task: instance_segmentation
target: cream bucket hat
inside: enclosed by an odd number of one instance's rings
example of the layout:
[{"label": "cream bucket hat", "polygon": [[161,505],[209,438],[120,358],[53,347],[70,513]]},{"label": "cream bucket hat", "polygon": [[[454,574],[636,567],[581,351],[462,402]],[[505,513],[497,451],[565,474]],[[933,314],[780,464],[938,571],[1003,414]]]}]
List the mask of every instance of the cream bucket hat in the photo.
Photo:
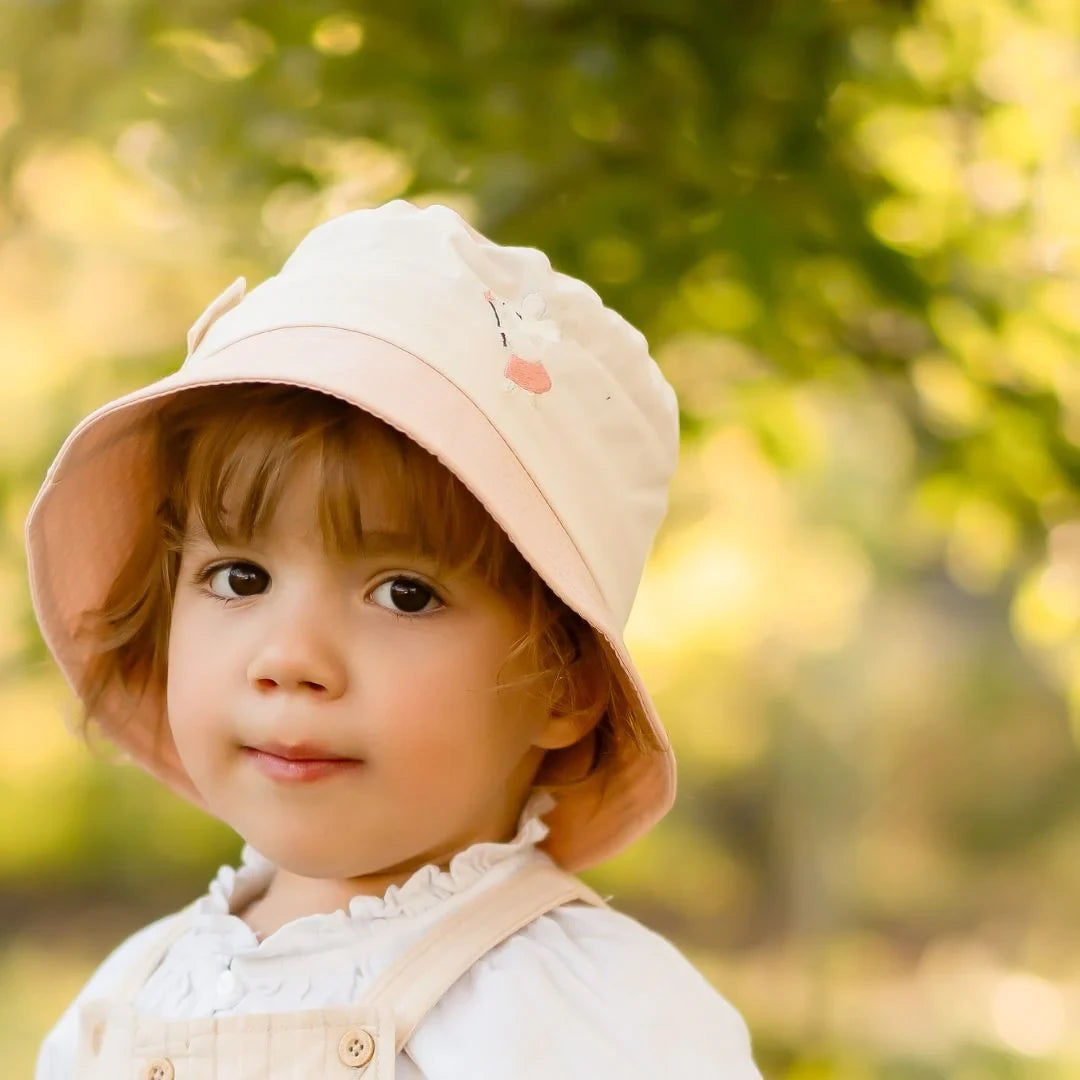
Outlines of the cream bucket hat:
[{"label": "cream bucket hat", "polygon": [[[645,754],[624,738],[598,773],[561,793],[548,821],[547,851],[568,870],[583,869],[613,855],[656,823],[669,810],[675,791],[674,759],[661,723],[623,642],[623,631],[649,550],[664,514],[679,443],[676,397],[651,357],[645,339],[582,282],[555,271],[540,250],[496,245],[443,205],[418,208],[400,199],[377,208],[346,213],[312,230],[278,273],[248,293],[241,277],[212,302],[188,333],[188,356],[179,371],[103,406],[78,425],[61,449],[29,514],[27,535],[33,603],[46,643],[77,693],[91,653],[76,632],[84,612],[99,607],[134,541],[144,500],[153,499],[151,451],[156,411],[172,396],[189,388],[237,382],[282,383],[311,388],[348,401],[402,431],[438,458],[473,492],[554,592],[593,626],[607,643],[642,729],[651,727],[665,750]],[[183,796],[202,805],[172,743],[159,697],[133,698],[118,686],[94,717],[105,733],[143,766]]]}]

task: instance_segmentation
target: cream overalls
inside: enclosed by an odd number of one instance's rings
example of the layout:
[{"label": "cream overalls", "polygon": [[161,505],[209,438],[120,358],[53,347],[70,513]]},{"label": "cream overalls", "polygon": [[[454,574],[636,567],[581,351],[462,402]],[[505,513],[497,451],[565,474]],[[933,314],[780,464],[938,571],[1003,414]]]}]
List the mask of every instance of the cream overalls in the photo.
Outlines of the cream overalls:
[{"label": "cream overalls", "polygon": [[429,1010],[470,966],[495,946],[547,911],[574,900],[605,907],[606,903],[578,879],[549,863],[536,861],[439,922],[382,973],[354,1005],[340,1008],[169,1021],[137,1014],[132,1004],[143,984],[187,926],[183,916],[131,968],[112,999],[88,1003],[80,1012],[80,1036],[74,1076],[81,1080],[310,1080],[393,1080],[396,1057]]}]

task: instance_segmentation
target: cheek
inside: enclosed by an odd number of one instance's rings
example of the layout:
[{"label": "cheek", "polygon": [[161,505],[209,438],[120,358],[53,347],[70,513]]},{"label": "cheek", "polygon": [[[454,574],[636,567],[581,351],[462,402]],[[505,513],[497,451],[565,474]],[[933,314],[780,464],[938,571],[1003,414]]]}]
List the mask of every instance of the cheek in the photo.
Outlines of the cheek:
[{"label": "cheek", "polygon": [[171,678],[175,673],[178,681],[198,682],[217,677],[233,659],[235,634],[228,631],[230,623],[221,607],[203,597],[194,597],[185,592],[176,595],[170,624],[168,658],[168,669]]},{"label": "cheek", "polygon": [[188,675],[196,659],[192,654],[193,641],[181,610],[174,610],[169,636],[167,659],[167,700],[170,717],[177,708],[182,706],[185,698],[185,691],[193,682]]},{"label": "cheek", "polygon": [[207,646],[216,639],[199,622],[197,609],[178,601],[174,609],[169,639],[166,687],[167,712],[174,737],[182,756],[194,736],[200,735],[200,726],[211,711],[206,707],[214,698],[218,684],[214,667],[224,659],[220,648]]},{"label": "cheek", "polygon": [[[499,671],[510,644],[503,636],[449,635],[434,649],[428,641],[415,654],[401,649],[385,657],[381,670],[369,670],[365,697],[373,704],[371,693],[376,686],[382,699],[374,711],[388,720],[381,734],[384,745],[393,748],[394,761],[415,761],[419,772],[455,770],[471,771],[525,751],[530,744],[536,712],[535,700],[517,689],[499,691],[496,684],[516,678],[522,674],[515,664]],[[391,669],[396,676],[386,677]]]}]

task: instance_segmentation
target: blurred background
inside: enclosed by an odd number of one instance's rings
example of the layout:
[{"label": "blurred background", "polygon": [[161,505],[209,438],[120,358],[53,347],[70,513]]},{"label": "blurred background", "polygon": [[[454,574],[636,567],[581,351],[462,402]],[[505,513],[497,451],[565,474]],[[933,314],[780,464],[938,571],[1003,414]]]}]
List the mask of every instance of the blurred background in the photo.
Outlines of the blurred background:
[{"label": "blurred background", "polygon": [[188,325],[237,274],[261,281],[318,220],[397,196],[450,203],[498,241],[539,246],[643,330],[682,400],[684,447],[670,515],[645,577],[629,635],[682,759],[680,803],[659,829],[588,879],[679,945],[749,1020],[762,1072],[782,1080],[1080,1077],[1080,368],[1080,4],[1075,0],[396,0],[395,4],[216,0],[0,0],[0,761],[0,1054],[6,1076],[29,1076],[39,1040],[95,965],[130,930],[196,896],[239,841],[132,770],[95,756],[64,730],[73,705],[37,637],[26,589],[21,524],[48,462],[73,424],[95,405],[178,366]]}]

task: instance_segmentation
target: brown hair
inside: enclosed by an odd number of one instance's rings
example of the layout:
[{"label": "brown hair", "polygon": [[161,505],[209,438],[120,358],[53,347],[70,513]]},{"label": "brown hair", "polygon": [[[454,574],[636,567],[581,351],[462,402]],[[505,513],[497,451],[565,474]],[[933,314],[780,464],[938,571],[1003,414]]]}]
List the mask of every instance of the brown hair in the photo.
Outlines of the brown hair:
[{"label": "brown hair", "polygon": [[[270,520],[282,493],[299,464],[316,464],[318,520],[326,545],[338,555],[354,551],[363,534],[362,506],[373,485],[387,485],[388,504],[401,507],[406,520],[394,523],[414,536],[420,549],[445,571],[478,573],[487,584],[526,607],[529,627],[506,657],[528,656],[529,681],[559,715],[581,714],[589,733],[576,747],[548,752],[535,786],[555,787],[590,776],[610,754],[615,739],[629,738],[643,751],[659,749],[652,731],[627,718],[616,728],[611,716],[633,717],[622,671],[595,630],[553,593],[470,491],[432,455],[399,431],[346,402],[311,389],[263,384],[237,384],[187,390],[169,401],[156,416],[157,504],[147,507],[148,521],[100,608],[88,614],[83,631],[95,648],[81,694],[90,721],[116,683],[135,693],[163,692],[172,601],[189,512],[196,514],[214,543],[250,541]],[[373,457],[379,468],[365,470],[361,463]],[[567,780],[567,764],[578,774]]]}]

